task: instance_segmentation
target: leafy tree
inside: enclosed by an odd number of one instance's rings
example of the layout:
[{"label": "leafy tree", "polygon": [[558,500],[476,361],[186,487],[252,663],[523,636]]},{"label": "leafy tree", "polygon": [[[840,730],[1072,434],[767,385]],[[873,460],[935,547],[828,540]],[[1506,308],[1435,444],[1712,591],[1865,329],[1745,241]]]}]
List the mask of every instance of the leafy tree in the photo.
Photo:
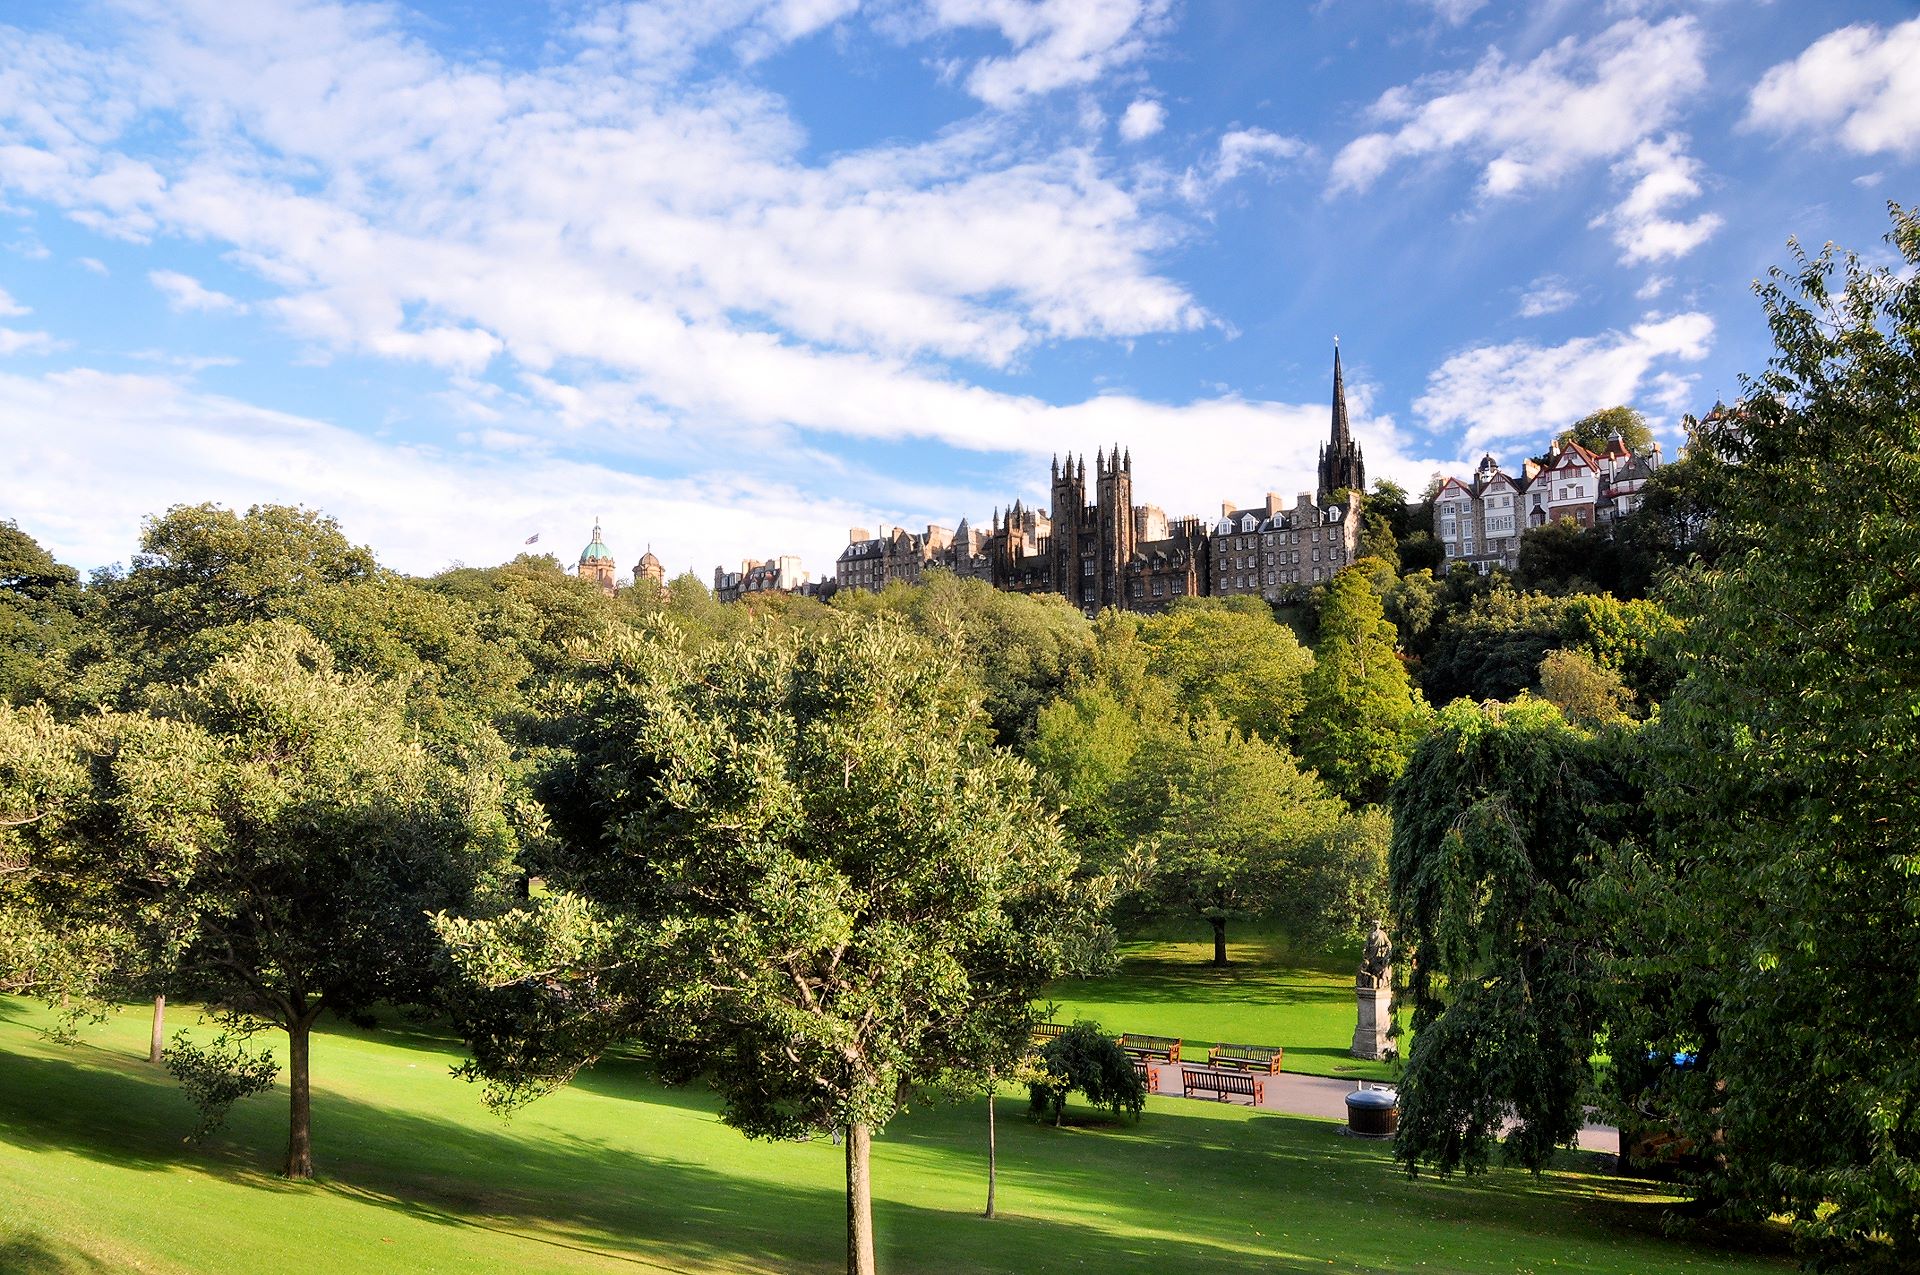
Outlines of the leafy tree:
[{"label": "leafy tree", "polygon": [[12,521],[0,521],[0,702],[28,703],[40,700],[61,705],[88,706],[113,697],[121,673],[111,658],[112,650],[97,632],[98,606],[80,584],[77,571],[60,563]]},{"label": "leafy tree", "polygon": [[1215,966],[1228,964],[1227,927],[1231,921],[1264,914],[1287,902],[1298,902],[1304,881],[1303,861],[1339,819],[1342,803],[1328,795],[1311,774],[1301,772],[1288,752],[1258,736],[1244,735],[1225,720],[1211,715],[1195,719],[1136,756],[1134,765],[1118,793],[1120,808],[1130,812],[1135,839],[1151,849],[1154,860],[1149,892],[1160,905],[1199,915],[1212,925]]},{"label": "leafy tree", "polygon": [[976,683],[999,742],[1013,748],[1031,739],[1038,712],[1070,683],[1090,671],[1094,634],[1086,618],[1063,598],[1051,595],[1031,596],[1001,592],[983,580],[962,578],[938,569],[917,586],[896,585],[878,594],[855,590],[835,596],[834,607],[846,613],[897,617],[950,657]]},{"label": "leafy tree", "polygon": [[1031,1108],[1037,1114],[1049,1114],[1057,1127],[1063,1122],[1068,1096],[1075,1091],[1081,1092],[1088,1102],[1118,1115],[1125,1112],[1137,1119],[1145,1107],[1146,1087],[1127,1053],[1114,1038],[1104,1033],[1098,1023],[1080,1020],[1044,1044],[1040,1052],[1040,1074],[1029,1083]]},{"label": "leafy tree", "polygon": [[1580,1129],[1603,1002],[1590,913],[1582,892],[1598,873],[1604,847],[1620,838],[1619,814],[1634,804],[1620,748],[1610,739],[1575,731],[1544,701],[1528,699],[1509,705],[1456,702],[1446,707],[1394,788],[1390,880],[1399,932],[1413,951],[1414,1038],[1401,1086],[1401,1117],[1394,1155],[1410,1169],[1481,1171],[1509,1116],[1518,1122],[1503,1142],[1506,1160],[1537,1170]]},{"label": "leafy tree", "polygon": [[1683,1133],[1724,1150],[1724,1167],[1708,1185],[1734,1212],[1788,1215],[1816,1258],[1846,1266],[1920,1267],[1920,1052],[1915,1027],[1920,981],[1920,872],[1913,831],[1920,823],[1920,737],[1915,731],[1914,635],[1920,632],[1920,599],[1912,571],[1920,546],[1920,218],[1895,204],[1891,240],[1900,262],[1886,269],[1828,249],[1773,272],[1758,289],[1778,351],[1737,408],[1709,427],[1714,453],[1726,459],[1715,530],[1730,548],[1716,567],[1680,582],[1686,673],[1649,735],[1663,835],[1643,867],[1645,923],[1634,929],[1630,968],[1654,988],[1678,971],[1680,993],[1656,998],[1628,1037],[1636,1047],[1696,1049],[1698,1081],[1673,1107]]},{"label": "leafy tree", "polygon": [[1391,521],[1369,508],[1363,518],[1362,532],[1358,548],[1359,559],[1372,559],[1383,563],[1389,571],[1397,574],[1400,567],[1399,538],[1395,535]]},{"label": "leafy tree", "polygon": [[1635,409],[1625,406],[1616,406],[1596,411],[1582,418],[1560,433],[1557,440],[1562,443],[1576,443],[1596,453],[1604,453],[1609,449],[1611,435],[1618,431],[1629,451],[1637,455],[1649,449],[1654,441],[1644,416]]},{"label": "leafy tree", "polygon": [[1181,599],[1163,613],[1140,620],[1140,638],[1152,654],[1152,668],[1170,684],[1180,708],[1189,713],[1216,712],[1243,731],[1272,740],[1286,739],[1303,702],[1301,683],[1311,663],[1311,655],[1263,603],[1248,609],[1233,608],[1216,599]]},{"label": "leafy tree", "polygon": [[1585,528],[1570,516],[1564,516],[1555,522],[1525,531],[1520,540],[1517,579],[1525,588],[1557,592],[1593,592],[1599,587],[1595,580],[1605,572],[1596,570],[1596,559],[1600,554],[1606,533],[1602,530]]},{"label": "leafy tree", "polygon": [[889,625],[857,624],[780,638],[694,646],[665,631],[612,643],[599,675],[578,689],[573,804],[555,810],[567,854],[548,877],[553,893],[497,922],[445,923],[445,933],[477,990],[461,1014],[495,1102],[523,1101],[565,1081],[579,1065],[622,1040],[647,1042],[670,1081],[706,1077],[723,1098],[723,1118],[751,1136],[783,1139],[831,1128],[846,1133],[850,1271],[872,1271],[869,1140],[915,1088],[948,1080],[981,1034],[1026,1028],[1032,998],[1055,972],[1080,914],[1071,882],[1075,861],[1034,793],[1031,767],[987,742],[983,719],[951,662]]},{"label": "leafy tree", "polygon": [[1556,706],[1569,722],[1589,729],[1621,723],[1629,718],[1628,708],[1633,702],[1633,692],[1625,685],[1617,671],[1602,665],[1579,650],[1554,649],[1543,658],[1539,677],[1541,697]]},{"label": "leafy tree", "polygon": [[1284,901],[1277,911],[1296,936],[1309,936],[1327,943],[1363,941],[1374,919],[1389,916],[1388,860],[1392,831],[1391,813],[1386,806],[1375,805],[1344,812],[1321,839],[1306,844],[1300,857],[1301,889],[1291,901]]},{"label": "leafy tree", "polygon": [[283,617],[291,604],[316,589],[372,577],[378,569],[371,550],[350,544],[335,520],[315,510],[277,505],[253,505],[244,516],[211,503],[176,506],[147,521],[130,571],[105,588],[107,609],[114,629],[153,654],[164,670],[172,670],[169,656],[206,631]]},{"label": "leafy tree", "polygon": [[288,1033],[291,1101],[286,1175],[301,1179],[312,1175],[308,1033],[323,1012],[356,1017],[378,1002],[432,1002],[437,947],[428,912],[487,905],[511,875],[515,836],[502,810],[502,789],[485,754],[469,755],[458,768],[433,759],[407,724],[391,687],[334,671],[328,650],[294,627],[257,634],[198,679],[154,696],[154,716],[129,715],[115,721],[95,781],[103,826],[86,842],[66,845],[62,865],[70,909],[151,939],[163,954],[168,986],[220,1007],[220,1020],[239,1036],[272,1026]]},{"label": "leafy tree", "polygon": [[1396,651],[1396,635],[1361,563],[1340,571],[1329,585],[1320,620],[1320,634],[1313,665],[1302,683],[1307,706],[1297,730],[1301,759],[1314,767],[1330,789],[1356,805],[1383,801],[1424,727],[1427,712]]},{"label": "leafy tree", "polygon": [[1368,513],[1381,517],[1397,543],[1405,541],[1420,526],[1416,521],[1417,508],[1404,487],[1391,479],[1378,478],[1365,506]]}]

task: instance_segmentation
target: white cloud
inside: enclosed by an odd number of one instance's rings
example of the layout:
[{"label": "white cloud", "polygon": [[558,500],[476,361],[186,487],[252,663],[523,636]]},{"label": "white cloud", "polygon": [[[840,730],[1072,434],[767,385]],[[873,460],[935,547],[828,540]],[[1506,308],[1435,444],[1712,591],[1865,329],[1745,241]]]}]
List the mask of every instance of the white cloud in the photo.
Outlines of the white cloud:
[{"label": "white cloud", "polygon": [[1214,153],[1203,166],[1190,167],[1179,181],[1180,194],[1190,202],[1201,202],[1240,176],[1255,173],[1271,176],[1290,162],[1312,154],[1312,148],[1298,137],[1280,135],[1258,127],[1230,131],[1222,136]]},{"label": "white cloud", "polygon": [[1686,408],[1693,382],[1671,365],[1699,361],[1708,355],[1715,324],[1705,313],[1689,312],[1662,318],[1651,315],[1626,332],[1612,331],[1547,347],[1528,341],[1473,348],[1449,357],[1431,376],[1414,409],[1428,430],[1460,432],[1462,458],[1501,443],[1536,438],[1559,429],[1591,411],[1621,403],[1674,411]]},{"label": "white cloud", "polygon": [[1887,29],[1868,24],[1846,26],[1819,39],[1796,58],[1769,69],[1750,93],[1747,125],[1783,132],[1811,132],[1834,138],[1847,149],[1860,154],[1894,153],[1906,157],[1920,152],[1920,17]]},{"label": "white cloud", "polygon": [[1671,284],[1673,279],[1669,276],[1656,274],[1648,277],[1635,292],[1635,298],[1644,301],[1650,301],[1660,296]]},{"label": "white cloud", "polygon": [[19,304],[4,288],[0,288],[0,317],[16,317],[31,313],[30,308]]},{"label": "white cloud", "polygon": [[207,288],[191,276],[171,270],[154,270],[148,272],[149,282],[166,297],[169,307],[177,312],[243,313],[246,309],[244,303],[224,293]]},{"label": "white cloud", "polygon": [[1437,17],[1451,25],[1458,26],[1463,24],[1475,13],[1485,6],[1488,0],[1420,0],[1434,11]]},{"label": "white cloud", "polygon": [[1699,162],[1684,153],[1685,138],[1672,134],[1661,139],[1641,141],[1630,156],[1613,166],[1615,177],[1634,183],[1625,198],[1589,223],[1591,228],[1610,228],[1615,243],[1623,249],[1621,261],[1628,265],[1671,260],[1690,253],[1719,229],[1724,219],[1716,213],[1703,213],[1686,222],[1665,215],[1673,204],[1700,196]]},{"label": "white cloud", "polygon": [[[0,327],[0,356],[10,356],[18,354],[40,354],[50,352],[58,348],[60,344],[46,331],[19,330]],[[21,472],[16,468],[14,472]]]},{"label": "white cloud", "polygon": [[1578,294],[1572,290],[1564,279],[1556,275],[1544,275],[1534,279],[1522,297],[1518,312],[1521,317],[1530,318],[1541,317],[1565,311],[1578,300]]},{"label": "white cloud", "polygon": [[1159,101],[1143,98],[1134,101],[1127,107],[1120,120],[1117,131],[1124,141],[1137,142],[1157,134],[1164,126],[1167,113],[1165,108]]},{"label": "white cloud", "polygon": [[1570,171],[1597,160],[1616,158],[1669,124],[1680,102],[1707,83],[1700,31],[1691,17],[1676,17],[1652,26],[1637,17],[1625,20],[1586,40],[1568,36],[1523,65],[1514,65],[1492,49],[1470,73],[1431,78],[1387,91],[1372,108],[1374,117],[1390,127],[1361,136],[1342,150],[1332,166],[1330,192],[1366,189],[1398,161],[1463,153],[1482,165],[1480,188],[1484,196],[1497,197],[1551,184]]},{"label": "white cloud", "polygon": [[957,28],[980,27],[998,30],[1016,50],[1010,56],[982,58],[965,77],[968,90],[981,100],[1000,109],[1010,108],[1030,97],[1093,83],[1117,68],[1144,57],[1154,37],[1168,27],[1173,0],[926,0],[926,13],[935,27]]},{"label": "white cloud", "polygon": [[[806,141],[778,101],[729,82],[667,95],[589,58],[523,72],[446,61],[386,23],[383,10],[317,5],[294,10],[258,5],[245,25],[209,4],[147,9],[152,25],[137,30],[153,104],[106,110],[118,88],[101,62],[95,110],[130,124],[150,119],[191,130],[193,145],[178,157],[121,154],[106,136],[46,125],[47,145],[0,150],[0,182],[109,232],[148,237],[157,230],[226,246],[229,258],[284,293],[260,306],[324,349],[369,351],[472,369],[493,351],[539,370],[558,358],[635,360],[626,338],[649,338],[681,377],[688,347],[767,346],[770,327],[787,353],[862,351],[890,359],[930,354],[1004,367],[1035,341],[1195,329],[1207,318],[1185,289],[1156,273],[1150,259],[1175,236],[1083,150],[1042,150],[1013,123],[964,126],[924,144],[850,152],[811,167],[797,158]],[[1063,10],[1026,32],[1036,41],[1072,18]]]},{"label": "white cloud", "polygon": [[110,272],[107,266],[97,258],[91,257],[78,257],[74,263],[99,276],[107,276]]}]

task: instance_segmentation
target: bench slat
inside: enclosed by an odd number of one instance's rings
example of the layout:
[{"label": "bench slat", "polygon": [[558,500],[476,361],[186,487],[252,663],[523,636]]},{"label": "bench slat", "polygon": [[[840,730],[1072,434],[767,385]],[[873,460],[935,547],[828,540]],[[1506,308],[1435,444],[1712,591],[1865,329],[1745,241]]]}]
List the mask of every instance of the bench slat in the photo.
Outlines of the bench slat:
[{"label": "bench slat", "polygon": [[1238,1071],[1206,1070],[1182,1067],[1182,1084],[1184,1096],[1191,1098],[1198,1092],[1210,1094],[1222,1101],[1227,1101],[1233,1096],[1244,1096],[1250,1098],[1255,1106],[1263,1104],[1265,1083],[1255,1075]]}]

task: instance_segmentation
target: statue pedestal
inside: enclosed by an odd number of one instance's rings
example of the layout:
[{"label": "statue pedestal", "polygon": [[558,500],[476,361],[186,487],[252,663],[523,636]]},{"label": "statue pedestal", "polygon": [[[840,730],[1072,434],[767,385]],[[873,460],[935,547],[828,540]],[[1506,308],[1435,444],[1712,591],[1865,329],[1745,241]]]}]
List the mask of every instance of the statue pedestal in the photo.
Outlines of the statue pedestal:
[{"label": "statue pedestal", "polygon": [[1391,1009],[1391,983],[1386,979],[1372,986],[1356,986],[1356,994],[1358,1011],[1356,1028],[1350,1052],[1357,1059],[1382,1060],[1387,1054],[1390,1044],[1388,1034],[1392,1022]]}]

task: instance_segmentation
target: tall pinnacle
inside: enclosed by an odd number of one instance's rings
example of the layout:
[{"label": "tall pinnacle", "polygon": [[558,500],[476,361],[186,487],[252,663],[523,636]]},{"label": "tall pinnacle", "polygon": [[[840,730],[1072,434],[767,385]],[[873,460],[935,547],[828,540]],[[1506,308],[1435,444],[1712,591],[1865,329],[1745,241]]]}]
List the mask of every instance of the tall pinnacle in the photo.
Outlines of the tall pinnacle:
[{"label": "tall pinnacle", "polygon": [[1345,401],[1343,375],[1338,341],[1336,337],[1332,399],[1331,444],[1337,450],[1351,443],[1347,406]]}]

